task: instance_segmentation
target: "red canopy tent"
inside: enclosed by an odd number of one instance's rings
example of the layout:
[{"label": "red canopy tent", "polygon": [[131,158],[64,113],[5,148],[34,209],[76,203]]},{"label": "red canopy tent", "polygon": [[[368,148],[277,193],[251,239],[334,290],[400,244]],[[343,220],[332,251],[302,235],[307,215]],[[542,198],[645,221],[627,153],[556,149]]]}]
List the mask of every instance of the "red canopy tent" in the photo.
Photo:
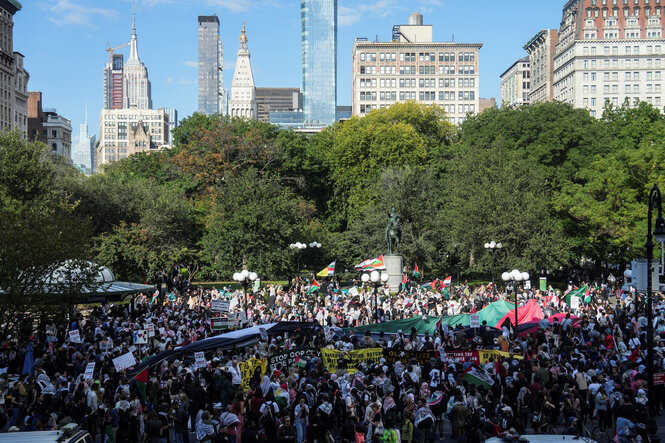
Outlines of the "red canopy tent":
[{"label": "red canopy tent", "polygon": [[[544,318],[544,315],[541,308],[536,300],[529,300],[526,305],[518,308],[518,323],[521,324],[525,323],[536,322]],[[501,328],[501,326],[507,318],[514,326],[515,316],[515,309],[511,309],[503,318],[502,317],[496,325],[497,328]]]}]

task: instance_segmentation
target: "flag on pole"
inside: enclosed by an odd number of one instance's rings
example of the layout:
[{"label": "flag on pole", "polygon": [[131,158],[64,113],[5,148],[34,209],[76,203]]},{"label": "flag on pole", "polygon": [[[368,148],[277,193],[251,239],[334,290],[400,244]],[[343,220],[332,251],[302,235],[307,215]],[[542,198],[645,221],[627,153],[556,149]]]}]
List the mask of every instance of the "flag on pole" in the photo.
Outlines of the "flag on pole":
[{"label": "flag on pole", "polygon": [[581,297],[579,298],[583,299],[586,293],[587,287],[586,285],[578,289],[575,289],[568,292],[565,296],[565,300],[566,304],[570,307],[571,303],[571,297],[574,296]]},{"label": "flag on pole", "polygon": [[452,282],[452,276],[450,276],[441,282],[441,285],[442,289],[446,287],[450,287]]},{"label": "flag on pole", "polygon": [[442,315],[441,318],[437,321],[436,326],[436,330],[439,331],[441,329],[443,317]]},{"label": "flag on pole", "polygon": [[146,386],[149,380],[148,368],[147,368],[141,372],[135,377],[134,382],[137,389],[143,400],[146,400]]},{"label": "flag on pole", "polygon": [[405,274],[403,275],[402,284],[402,289],[404,290],[406,288],[407,280],[407,275]]},{"label": "flag on pole", "polygon": [[420,272],[417,264],[416,262],[414,268],[413,273],[413,277],[415,278],[419,278],[420,276]]},{"label": "flag on pole", "polygon": [[330,277],[334,276],[336,261],[334,261],[316,275],[322,277]]},{"label": "flag on pole", "polygon": [[308,294],[319,290],[320,288],[320,284],[315,280],[317,279],[313,278],[311,285],[307,293]]},{"label": "flag on pole", "polygon": [[631,362],[635,362],[637,359],[640,351],[640,347],[638,346],[627,358],[627,360]]},{"label": "flag on pole", "polygon": [[430,287],[433,290],[435,290],[438,282],[441,280],[437,279],[433,281],[428,283],[426,283],[421,285],[422,288]]}]

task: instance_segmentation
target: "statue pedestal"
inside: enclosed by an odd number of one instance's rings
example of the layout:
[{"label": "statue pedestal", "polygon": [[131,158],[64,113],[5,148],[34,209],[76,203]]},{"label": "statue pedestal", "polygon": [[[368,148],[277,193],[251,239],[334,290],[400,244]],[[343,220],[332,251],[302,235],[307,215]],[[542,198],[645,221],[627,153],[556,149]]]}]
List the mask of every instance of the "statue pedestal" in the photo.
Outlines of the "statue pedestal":
[{"label": "statue pedestal", "polygon": [[401,256],[393,255],[384,255],[384,262],[386,266],[389,277],[387,284],[389,285],[389,289],[391,293],[395,293],[399,291],[401,287],[403,276],[402,269],[403,271],[403,260]]}]

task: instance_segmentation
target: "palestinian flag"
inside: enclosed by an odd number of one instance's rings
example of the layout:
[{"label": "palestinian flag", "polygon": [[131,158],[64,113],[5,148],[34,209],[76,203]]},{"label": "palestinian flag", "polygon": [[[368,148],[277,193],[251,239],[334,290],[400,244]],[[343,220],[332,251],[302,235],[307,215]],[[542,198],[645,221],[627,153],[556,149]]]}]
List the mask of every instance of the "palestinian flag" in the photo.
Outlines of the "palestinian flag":
[{"label": "palestinian flag", "polygon": [[449,300],[450,298],[449,288],[448,287],[444,287],[443,290],[443,294],[446,300]]},{"label": "palestinian flag", "polygon": [[147,368],[140,373],[134,378],[134,383],[141,397],[145,402],[146,398],[146,386],[149,380],[148,370]]},{"label": "palestinian flag", "polygon": [[631,362],[635,362],[637,359],[639,355],[640,349],[639,345],[630,355],[626,357],[626,360]]},{"label": "palestinian flag", "polygon": [[427,400],[427,405],[430,407],[438,405],[443,401],[444,397],[443,393],[439,392],[440,391],[436,391],[432,394],[431,398]]},{"label": "palestinian flag", "polygon": [[432,290],[436,290],[437,282],[439,282],[439,279],[434,280],[434,281],[421,285],[421,288],[426,288],[428,287],[432,289]]},{"label": "palestinian flag", "polygon": [[436,329],[437,331],[441,329],[443,319],[443,315],[437,322],[436,325]]},{"label": "palestinian flag", "polygon": [[334,261],[316,275],[322,277],[330,277],[334,276],[336,261]]},{"label": "palestinian flag", "polygon": [[319,290],[320,288],[320,284],[315,280],[317,279],[313,278],[311,285],[307,293],[308,294]]},{"label": "palestinian flag", "polygon": [[415,278],[419,278],[420,276],[420,272],[417,264],[416,262],[414,268],[413,273],[413,277]]},{"label": "palestinian flag", "polygon": [[494,384],[494,380],[490,376],[486,370],[473,366],[464,374],[465,375],[461,378],[471,384],[488,389]]},{"label": "palestinian flag", "polygon": [[446,279],[441,282],[441,286],[442,288],[449,287],[451,286],[452,280],[452,276],[448,276]]},{"label": "palestinian flag", "polygon": [[584,299],[584,304],[589,304],[591,301],[591,289],[588,285],[587,287]]},{"label": "palestinian flag", "polygon": [[152,299],[151,300],[151,304],[152,304],[156,303],[158,299],[159,293],[157,290],[153,295]]},{"label": "palestinian flag", "polygon": [[402,289],[403,291],[406,287],[407,283],[407,275],[405,274],[403,275],[402,284]]},{"label": "palestinian flag", "polygon": [[570,291],[566,294],[565,299],[566,304],[570,307],[571,301],[571,297],[574,296],[580,297],[581,300],[584,300],[588,286],[586,285],[578,289],[575,289]]}]

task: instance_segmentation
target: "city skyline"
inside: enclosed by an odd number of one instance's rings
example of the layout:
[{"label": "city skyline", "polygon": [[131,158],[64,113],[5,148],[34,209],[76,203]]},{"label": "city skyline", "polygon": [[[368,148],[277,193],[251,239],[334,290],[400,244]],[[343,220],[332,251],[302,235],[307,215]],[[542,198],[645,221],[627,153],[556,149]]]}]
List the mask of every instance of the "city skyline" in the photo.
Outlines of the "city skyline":
[{"label": "city skyline", "polygon": [[[183,4],[168,0],[139,0],[137,4],[136,26],[141,46],[141,58],[150,72],[154,108],[171,107],[178,109],[181,119],[197,111],[197,15],[218,14],[222,43],[231,48],[235,47],[243,19],[252,38],[252,63],[257,87],[302,87],[300,2],[237,2],[233,0],[208,0]],[[59,113],[70,119],[75,129],[84,121],[86,104],[92,116],[102,109],[101,69],[109,58],[105,50],[107,40],[113,48],[128,43],[131,37],[132,2],[124,1],[100,8],[90,0],[51,0],[36,4],[26,4],[15,17],[15,49],[26,56],[26,68],[31,75],[29,89],[47,92],[45,106],[57,108]],[[500,74],[517,59],[525,55],[522,46],[539,29],[558,28],[564,1],[554,1],[534,7],[532,2],[516,0],[510,8],[483,0],[474,6],[435,0],[414,1],[405,6],[391,0],[355,3],[339,0],[338,58],[338,105],[351,105],[351,58],[354,37],[389,40],[389,31],[393,24],[404,24],[412,12],[423,12],[425,23],[435,25],[435,40],[475,41],[484,44],[481,54],[480,97],[500,97]],[[236,57],[233,52],[225,58],[225,87],[229,89]],[[129,49],[119,51],[129,58]],[[61,49],[55,52],[52,45]]]}]

